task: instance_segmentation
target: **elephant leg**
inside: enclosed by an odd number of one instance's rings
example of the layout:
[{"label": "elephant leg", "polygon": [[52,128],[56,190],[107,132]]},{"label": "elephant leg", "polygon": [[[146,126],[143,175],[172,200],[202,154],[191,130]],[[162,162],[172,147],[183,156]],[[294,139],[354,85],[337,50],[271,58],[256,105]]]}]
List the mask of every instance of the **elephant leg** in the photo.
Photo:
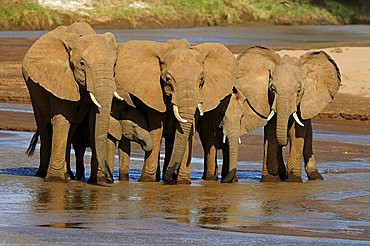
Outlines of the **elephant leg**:
[{"label": "elephant leg", "polygon": [[85,178],[85,174],[84,159],[85,149],[84,147],[82,148],[74,148],[76,161],[76,180],[81,180],[82,182]]},{"label": "elephant leg", "polygon": [[313,147],[312,143],[313,139],[312,132],[312,124],[311,120],[307,120],[305,124],[307,128],[303,150],[303,155],[305,166],[305,170],[309,180],[323,180],[323,178],[321,174],[320,174],[318,170],[316,161],[313,152]]},{"label": "elephant leg", "polygon": [[217,136],[216,136],[212,126],[214,123],[212,117],[203,116],[203,118],[199,120],[198,124],[197,124],[199,136],[203,148],[204,154],[204,171],[202,177],[203,180],[213,180],[218,181],[218,176],[217,153]]},{"label": "elephant leg", "polygon": [[222,145],[222,150],[223,162],[221,174],[221,178],[222,180],[226,177],[229,172],[229,163],[230,165],[229,158],[230,154],[229,152],[229,148],[228,139],[226,143]]},{"label": "elephant leg", "polygon": [[290,141],[290,151],[287,166],[287,177],[286,181],[291,182],[302,182],[301,176],[302,174],[303,149],[305,140],[306,127],[304,127],[298,126],[295,122],[290,129],[289,131]]},{"label": "elephant leg", "polygon": [[[67,172],[70,178],[70,179],[75,180],[76,178],[74,174],[71,169],[70,160],[70,156],[72,140],[73,136],[75,132],[76,127],[77,129],[77,124],[72,124],[70,128],[67,141],[66,156]],[[77,163],[75,164],[77,165]],[[76,167],[77,170],[77,166]]]},{"label": "elephant leg", "polygon": [[52,133],[50,124],[42,123],[38,124],[37,123],[38,130],[40,134],[40,164],[38,169],[36,173],[36,176],[40,177],[45,178],[47,174],[47,171],[51,154],[51,145],[52,140],[51,135]]},{"label": "elephant leg", "polygon": [[144,164],[142,169],[142,173],[139,182],[153,182],[157,181],[157,176],[158,162],[160,154],[162,137],[163,129],[163,114],[158,112],[154,110],[148,109],[148,116],[147,114],[148,122],[148,128],[150,135],[152,139],[153,145],[152,151],[145,152],[145,159]]},{"label": "elephant leg", "polygon": [[284,179],[286,171],[283,159],[282,151],[282,147],[278,145],[276,137],[276,129],[275,131],[276,123],[276,118],[272,118],[267,124],[264,128],[264,154],[263,163],[262,176],[260,182],[278,182]]},{"label": "elephant leg", "polygon": [[56,114],[51,120],[53,132],[52,135],[52,141],[51,154],[50,161],[46,178],[45,176],[45,181],[50,182],[64,182],[68,181],[69,177],[67,173],[66,162],[65,158],[67,146],[67,142],[68,134],[70,128],[70,124],[68,120],[61,114]]},{"label": "elephant leg", "polygon": [[[163,172],[162,174],[164,175],[166,171],[171,158],[172,153],[173,149],[175,135],[173,134],[167,134],[165,138],[165,155],[163,167]],[[162,178],[164,178],[163,176]]]},{"label": "elephant leg", "polygon": [[186,149],[181,163],[180,166],[177,178],[177,183],[180,184],[191,184],[191,171],[190,167],[192,155],[193,147],[194,136],[189,139],[188,144],[186,147]]},{"label": "elephant leg", "polygon": [[201,141],[203,146],[204,154],[204,173],[203,171],[202,179],[207,180],[213,180],[217,181],[218,179],[218,175],[217,154],[217,150],[216,145],[206,140]]},{"label": "elephant leg", "polygon": [[119,142],[118,150],[119,156],[119,180],[129,181],[129,165],[130,159],[131,145],[130,140],[124,137],[122,137],[122,138]]}]

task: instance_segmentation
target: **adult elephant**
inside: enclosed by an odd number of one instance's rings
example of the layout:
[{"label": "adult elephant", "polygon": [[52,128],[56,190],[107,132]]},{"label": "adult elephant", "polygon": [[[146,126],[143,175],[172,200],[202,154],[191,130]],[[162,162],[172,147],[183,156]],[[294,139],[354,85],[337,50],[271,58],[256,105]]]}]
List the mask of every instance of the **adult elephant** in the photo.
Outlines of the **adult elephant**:
[{"label": "adult elephant", "polygon": [[[61,26],[39,38],[28,51],[23,61],[22,68],[23,76],[29,91],[32,103],[37,126],[41,139],[40,166],[36,175],[41,177],[45,177],[45,181],[58,182],[66,182],[69,178],[66,167],[66,150],[68,138],[72,136],[74,128],[78,122],[82,121],[85,115],[89,113],[89,125],[91,129],[93,142],[93,155],[96,162],[105,172],[108,180],[112,180],[106,165],[107,155],[107,136],[112,99],[115,89],[115,85],[113,77],[115,64],[117,56],[117,46],[113,34],[109,33],[99,35],[86,23],[75,23],[68,27]],[[96,179],[97,173],[91,178]]]},{"label": "adult elephant", "polygon": [[202,179],[207,180],[218,180],[217,150],[221,148],[223,156],[223,160],[221,176],[221,183],[228,183],[237,182],[237,166],[239,145],[241,142],[240,137],[266,124],[266,119],[254,112],[249,103],[248,100],[241,91],[234,87],[231,95],[222,100],[217,108],[204,114],[204,116],[199,118],[197,128],[204,151],[204,171]]},{"label": "adult elephant", "polygon": [[[268,48],[255,46],[247,49],[238,56],[239,66],[239,73],[237,84],[247,98],[253,110],[263,117],[267,117],[268,122],[264,129],[264,160],[261,181],[277,181],[281,180],[301,182],[302,160],[304,160],[307,175],[310,180],[323,179],[317,168],[312,146],[312,127],[311,118],[321,112],[324,108],[335,96],[341,84],[341,78],[339,70],[333,59],[323,51],[307,52],[298,59],[294,57],[287,56],[281,57],[275,52]],[[290,153],[287,166],[283,163],[282,147],[288,144],[288,135],[290,140]]]},{"label": "adult elephant", "polygon": [[[169,114],[173,114],[177,120],[171,151],[171,157],[165,171],[164,178],[165,183],[190,182],[190,171],[188,172],[193,140],[195,116],[198,108],[201,115],[217,107],[222,99],[231,93],[232,85],[236,75],[237,64],[234,56],[224,45],[216,43],[208,43],[192,46],[185,40],[170,40],[164,43],[147,41],[129,41],[120,45],[116,68],[116,80],[117,90],[120,95],[131,94],[132,103],[144,111],[148,120],[148,129],[153,139],[153,150],[146,155],[140,181],[158,181],[157,169],[164,123]],[[186,176],[178,175],[181,162]]]}]

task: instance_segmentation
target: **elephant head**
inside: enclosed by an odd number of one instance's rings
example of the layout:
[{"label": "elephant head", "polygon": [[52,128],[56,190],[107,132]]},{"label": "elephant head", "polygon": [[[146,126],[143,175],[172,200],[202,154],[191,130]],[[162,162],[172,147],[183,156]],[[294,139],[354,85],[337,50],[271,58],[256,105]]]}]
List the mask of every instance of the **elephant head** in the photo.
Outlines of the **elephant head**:
[{"label": "elephant head", "polygon": [[[114,68],[117,57],[117,47],[115,39],[112,33],[98,34],[87,24],[83,23],[75,23],[68,27],[61,26],[46,34],[36,41],[26,54],[23,63],[23,73],[26,80],[31,78],[33,82],[38,84],[46,90],[56,97],[64,100],[76,102],[82,100],[86,100],[86,95],[90,94],[92,102],[96,105],[94,119],[90,122],[94,129],[94,139],[92,142],[93,148],[96,152],[97,161],[107,175],[110,171],[106,169],[106,146],[108,129],[112,98],[115,90],[114,75]],[[111,178],[109,174],[106,178]]]},{"label": "elephant head", "polygon": [[268,48],[258,46],[254,46],[247,49],[238,56],[239,66],[239,71],[237,83],[238,87],[248,99],[248,101],[254,111],[263,118],[270,120],[276,112],[277,122],[276,131],[277,141],[279,145],[283,146],[287,145],[288,139],[287,135],[288,121],[292,114],[297,124],[303,126],[301,119],[305,120],[313,117],[322,111],[327,104],[334,98],[341,84],[340,72],[336,64],[327,53],[323,51],[309,52],[303,55],[299,59],[288,56],[281,57],[275,52]]},{"label": "elephant head", "polygon": [[241,136],[242,136],[266,124],[266,120],[254,112],[249,103],[246,97],[237,87],[233,87],[233,92],[231,96],[228,104],[225,111],[221,122],[220,127],[222,127],[223,141],[224,145],[227,140],[228,148],[228,158],[225,169],[223,166],[222,183],[226,183],[233,182],[237,181],[236,173],[238,157],[238,146],[241,142]]},{"label": "elephant head", "polygon": [[194,46],[190,46],[186,40],[170,40],[165,43],[145,41],[130,41],[120,45],[116,68],[116,75],[117,91],[124,96],[128,93],[138,98],[148,106],[160,112],[166,112],[165,94],[171,99],[171,107],[175,116],[179,123],[175,135],[174,150],[168,167],[164,176],[165,182],[170,181],[178,169],[185,152],[186,146],[192,136],[195,113],[198,107],[200,115],[215,108],[225,96],[231,93],[232,87],[236,74],[237,66],[235,57],[224,45],[215,43],[206,43]]}]

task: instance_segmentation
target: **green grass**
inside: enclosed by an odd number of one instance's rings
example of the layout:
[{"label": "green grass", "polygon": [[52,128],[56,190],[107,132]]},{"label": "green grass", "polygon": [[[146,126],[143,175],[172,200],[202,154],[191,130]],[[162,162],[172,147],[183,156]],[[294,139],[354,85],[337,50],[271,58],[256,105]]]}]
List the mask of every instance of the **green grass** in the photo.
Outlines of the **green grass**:
[{"label": "green grass", "polygon": [[46,26],[50,26],[54,24],[58,24],[59,19],[58,18],[59,14],[52,10],[43,8],[33,1],[27,0],[20,0],[16,1],[8,0],[0,0],[0,27],[3,31],[5,29],[16,28],[20,28],[31,27],[34,29],[40,29]]},{"label": "green grass", "polygon": [[268,0],[264,1],[256,0],[146,0],[150,7],[141,9],[129,8],[130,1],[124,0],[95,0],[94,10],[85,10],[85,15],[74,13],[69,11],[55,10],[39,6],[36,0],[0,0],[0,30],[13,29],[37,29],[48,28],[62,24],[69,24],[74,21],[86,21],[93,24],[106,23],[120,23],[114,27],[167,27],[229,25],[248,24],[253,23],[294,25],[295,24],[335,24],[370,23],[370,0]]}]

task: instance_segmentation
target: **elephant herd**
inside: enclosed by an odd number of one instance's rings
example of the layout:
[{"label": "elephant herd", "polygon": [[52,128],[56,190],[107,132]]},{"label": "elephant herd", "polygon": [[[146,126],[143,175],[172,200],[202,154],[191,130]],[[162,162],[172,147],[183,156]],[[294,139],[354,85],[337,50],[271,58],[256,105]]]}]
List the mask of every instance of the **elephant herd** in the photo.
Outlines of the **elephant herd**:
[{"label": "elephant herd", "polygon": [[[39,136],[41,141],[40,154],[40,164],[36,175],[50,182],[65,182],[72,178],[83,179],[85,174],[83,160],[85,149],[90,146],[92,153],[90,183],[113,183],[114,156],[117,144],[119,153],[119,180],[128,180],[129,175],[130,141],[138,142],[146,153],[140,179],[143,183],[163,180],[165,184],[190,183],[190,166],[195,132],[198,132],[204,152],[204,167],[203,180],[218,180],[218,169],[216,160],[217,150],[222,148],[223,156],[221,182],[237,182],[238,145],[241,136],[264,125],[264,155],[261,181],[275,182],[280,181],[290,181],[301,182],[302,160],[309,180],[323,179],[317,168],[312,146],[312,129],[311,118],[318,114],[335,96],[341,84],[340,72],[336,64],[325,51],[309,52],[298,58],[287,56],[282,57],[270,48],[253,45],[236,56],[221,43],[205,43],[191,46],[187,40],[169,40],[165,42],[134,40],[117,44],[112,33],[97,34],[87,23],[75,23],[67,27],[60,26],[42,36],[34,43],[25,56],[22,66],[23,76],[30,94],[37,126],[37,131],[32,139],[28,153],[32,154]],[[159,158],[163,137],[165,141],[165,158],[161,177]],[[72,145],[76,156],[76,175],[70,169],[70,153]],[[289,143],[290,147],[288,162],[284,164],[282,148]]]}]

